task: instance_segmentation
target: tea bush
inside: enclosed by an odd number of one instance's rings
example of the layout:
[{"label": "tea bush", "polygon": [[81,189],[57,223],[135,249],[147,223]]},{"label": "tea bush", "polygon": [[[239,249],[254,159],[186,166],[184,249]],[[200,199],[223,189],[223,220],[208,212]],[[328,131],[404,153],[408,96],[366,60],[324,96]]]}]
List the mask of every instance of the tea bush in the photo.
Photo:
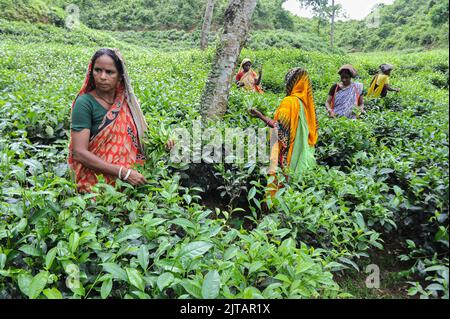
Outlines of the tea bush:
[{"label": "tea bush", "polygon": [[[217,127],[262,128],[262,124],[248,115],[248,107],[257,107],[270,116],[284,95],[284,75],[290,67],[302,66],[308,69],[312,79],[319,122],[319,143],[316,150],[318,166],[290,183],[271,201],[265,197],[266,176],[252,163],[217,165],[171,163],[163,145],[175,127],[191,128],[199,113],[199,102],[212,58],[212,51],[187,50],[170,53],[146,50],[115,39],[126,58],[135,91],[142,105],[149,127],[146,140],[148,161],[140,170],[150,182],[136,189],[121,181],[114,187],[99,182],[91,195],[77,195],[66,164],[71,103],[83,81],[89,59],[94,51],[111,38],[102,38],[95,46],[81,33],[69,43],[62,39],[36,46],[31,35],[19,44],[7,34],[0,43],[0,197],[0,298],[296,298],[346,298],[350,295],[337,284],[338,275],[350,268],[361,270],[362,261],[389,245],[394,245],[404,253],[391,257],[410,262],[403,279],[410,282],[409,294],[430,298],[448,298],[448,85],[436,85],[436,78],[448,83],[448,52],[440,51],[407,54],[393,53],[356,54],[346,55],[282,49],[244,50],[241,54],[254,60],[256,65],[264,65],[263,86],[266,91],[264,95],[249,94],[232,87],[228,112]],[[367,101],[367,113],[358,121],[328,119],[323,105],[330,86],[338,80],[336,72],[340,65],[350,62],[359,70],[360,80],[367,86],[379,64],[386,61],[396,65],[391,82],[403,90],[397,95],[390,94],[387,99]]]}]

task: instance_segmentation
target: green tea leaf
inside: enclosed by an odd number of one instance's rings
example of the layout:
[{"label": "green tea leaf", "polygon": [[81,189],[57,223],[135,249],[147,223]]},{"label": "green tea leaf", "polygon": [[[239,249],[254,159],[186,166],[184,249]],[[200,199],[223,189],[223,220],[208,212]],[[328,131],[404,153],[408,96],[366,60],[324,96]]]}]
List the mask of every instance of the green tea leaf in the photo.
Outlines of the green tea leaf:
[{"label": "green tea leaf", "polygon": [[192,259],[202,255],[206,253],[213,245],[213,244],[206,242],[202,241],[198,241],[196,242],[192,242],[184,246],[181,250],[179,254],[179,257],[187,257]]},{"label": "green tea leaf", "polygon": [[157,280],[157,285],[158,287],[161,291],[172,283],[174,279],[174,275],[171,273],[170,273],[167,272],[160,275]]},{"label": "green tea leaf", "polygon": [[217,270],[213,270],[208,272],[203,281],[202,288],[202,297],[205,299],[215,299],[219,295],[220,285],[221,284],[220,280],[220,276]]},{"label": "green tea leaf", "polygon": [[78,247],[80,238],[79,234],[76,232],[72,232],[69,238],[69,248],[71,253],[74,254],[76,251]]},{"label": "green tea leaf", "polygon": [[5,268],[7,256],[5,254],[1,253],[0,254],[0,269],[4,269]]},{"label": "green tea leaf", "polygon": [[41,252],[39,249],[32,245],[24,245],[19,248],[20,252],[21,251],[28,255],[36,257],[41,256]]},{"label": "green tea leaf", "polygon": [[49,299],[63,299],[63,297],[61,293],[57,288],[53,287],[54,288],[48,289],[43,290],[44,295]]},{"label": "green tea leaf", "polygon": [[50,269],[52,265],[55,258],[57,252],[57,248],[55,247],[51,249],[47,252],[45,259],[45,265],[46,269]]},{"label": "green tea leaf", "polygon": [[29,288],[31,283],[34,277],[29,274],[19,274],[17,278],[19,288],[21,292],[27,296],[29,296]]},{"label": "green tea leaf", "polygon": [[181,282],[181,284],[186,291],[192,296],[195,298],[200,299],[202,298],[202,290],[199,284],[193,280],[185,279]]},{"label": "green tea leaf", "polygon": [[109,296],[112,289],[113,283],[111,278],[107,278],[109,279],[104,280],[101,287],[101,295],[102,299],[106,299]]},{"label": "green tea leaf", "polygon": [[141,245],[138,251],[138,260],[140,265],[145,272],[147,268],[149,263],[149,252],[146,246],[145,245]]},{"label": "green tea leaf", "polygon": [[250,201],[255,195],[256,193],[256,188],[254,187],[252,187],[249,192],[248,195],[247,199]]},{"label": "green tea leaf", "polygon": [[28,295],[30,299],[36,299],[41,293],[47,284],[49,273],[46,271],[42,271],[33,277],[29,286],[28,291]]},{"label": "green tea leaf", "polygon": [[124,281],[128,281],[128,277],[126,271],[121,268],[118,264],[112,263],[104,263],[100,265],[102,265],[104,270],[105,271],[111,274],[116,279],[122,280]]},{"label": "green tea leaf", "polygon": [[127,273],[129,283],[130,283],[134,286],[142,291],[146,290],[145,289],[145,282],[142,276],[137,269],[131,268],[126,268],[126,275]]}]

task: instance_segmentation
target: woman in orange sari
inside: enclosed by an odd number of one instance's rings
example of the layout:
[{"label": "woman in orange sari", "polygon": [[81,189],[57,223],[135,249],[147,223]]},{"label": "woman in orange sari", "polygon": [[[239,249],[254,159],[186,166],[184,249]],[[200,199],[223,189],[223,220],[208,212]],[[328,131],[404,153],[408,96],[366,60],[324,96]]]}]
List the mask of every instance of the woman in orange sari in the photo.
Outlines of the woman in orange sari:
[{"label": "woman in orange sari", "polygon": [[134,169],[135,165],[144,163],[145,158],[142,141],[147,125],[139,103],[133,91],[123,58],[117,49],[101,49],[95,53],[90,62],[83,86],[72,104],[71,121],[71,128],[68,163],[80,192],[89,192],[92,186],[98,182],[97,175],[102,174],[108,184],[114,185],[117,178],[124,180],[133,185],[141,185],[147,182],[144,176]]},{"label": "woman in orange sari", "polygon": [[[281,169],[285,176],[287,182],[291,178],[297,178],[306,170],[315,166],[316,162],[314,156],[315,148],[318,138],[318,126],[311,82],[307,71],[301,68],[294,68],[289,71],[285,77],[286,85],[286,96],[281,102],[274,115],[274,119],[270,119],[254,108],[250,111],[252,116],[262,119],[272,130],[272,132],[276,137],[277,142],[272,146],[270,160],[269,175],[275,176],[277,168]],[[269,186],[272,197],[276,194],[277,190],[282,186],[275,181]]]}]

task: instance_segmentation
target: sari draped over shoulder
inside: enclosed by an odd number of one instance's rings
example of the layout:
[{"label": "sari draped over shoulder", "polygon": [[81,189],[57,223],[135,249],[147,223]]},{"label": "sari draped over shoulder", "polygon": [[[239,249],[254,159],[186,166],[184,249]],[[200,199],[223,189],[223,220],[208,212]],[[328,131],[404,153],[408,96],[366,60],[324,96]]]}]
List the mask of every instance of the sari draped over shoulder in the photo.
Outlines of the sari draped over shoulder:
[{"label": "sari draped over shoulder", "polygon": [[379,73],[374,76],[372,80],[371,85],[367,93],[367,97],[375,98],[379,98],[382,94],[386,84],[389,84],[389,76],[384,74]]},{"label": "sari draped over shoulder", "polygon": [[237,80],[244,84],[244,89],[250,91],[261,93],[265,92],[261,89],[261,86],[254,83],[258,80],[258,75],[257,74],[251,67],[249,71],[245,72],[244,73],[243,65],[248,62],[251,62],[251,60],[246,58],[242,60],[239,70],[236,77]]},{"label": "sari draped over shoulder", "polygon": [[353,109],[355,106],[359,106],[359,101],[360,97],[363,93],[363,84],[361,83],[355,82],[347,87],[339,87],[339,84],[336,85],[336,90],[334,93],[333,98],[331,102],[331,107],[338,116],[344,116],[353,119],[357,117],[353,113]]},{"label": "sari draped over shoulder", "polygon": [[[132,90],[122,57],[118,54],[124,68],[124,80],[119,83],[116,89],[116,97],[113,104],[104,117],[102,123],[100,124],[98,133],[90,138],[88,148],[89,151],[108,163],[122,166],[126,168],[131,168],[135,165],[144,163],[145,157],[143,148],[142,137],[147,126],[138,102]],[[101,174],[85,166],[73,158],[73,149],[72,140],[73,132],[71,131],[70,137],[68,163],[72,178],[76,181],[78,192],[90,192],[92,186],[98,182],[97,175]],[[92,66],[90,62],[83,86],[77,96],[77,98],[92,91],[93,87],[92,79],[90,77]],[[107,184],[114,185],[117,176],[103,175]],[[76,98],[72,104],[72,111],[75,104]]]},{"label": "sari draped over shoulder", "polygon": [[[303,171],[315,165],[314,148],[318,139],[318,126],[313,97],[312,92],[312,85],[306,72],[298,80],[294,86],[289,96],[285,97],[276,111],[274,117],[274,127],[271,131],[272,137],[274,133],[278,140],[271,148],[269,175],[275,176],[277,167],[281,168],[287,180],[291,177],[299,177]],[[275,182],[269,185],[271,189],[270,193],[273,197],[280,186]]]}]

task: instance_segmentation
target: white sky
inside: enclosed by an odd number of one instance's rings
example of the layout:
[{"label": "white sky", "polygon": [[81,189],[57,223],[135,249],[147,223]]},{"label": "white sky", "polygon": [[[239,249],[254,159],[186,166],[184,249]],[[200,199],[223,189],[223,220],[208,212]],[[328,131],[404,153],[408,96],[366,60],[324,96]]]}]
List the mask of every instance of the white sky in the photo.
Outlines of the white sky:
[{"label": "white sky", "polygon": [[[395,0],[336,0],[336,4],[341,4],[343,7],[345,13],[349,19],[361,20],[369,14],[376,4],[382,3],[387,4],[392,4]],[[313,17],[310,11],[306,9],[299,6],[298,1],[294,0],[287,0],[283,5],[284,8],[293,13],[300,16],[305,17]]]}]

